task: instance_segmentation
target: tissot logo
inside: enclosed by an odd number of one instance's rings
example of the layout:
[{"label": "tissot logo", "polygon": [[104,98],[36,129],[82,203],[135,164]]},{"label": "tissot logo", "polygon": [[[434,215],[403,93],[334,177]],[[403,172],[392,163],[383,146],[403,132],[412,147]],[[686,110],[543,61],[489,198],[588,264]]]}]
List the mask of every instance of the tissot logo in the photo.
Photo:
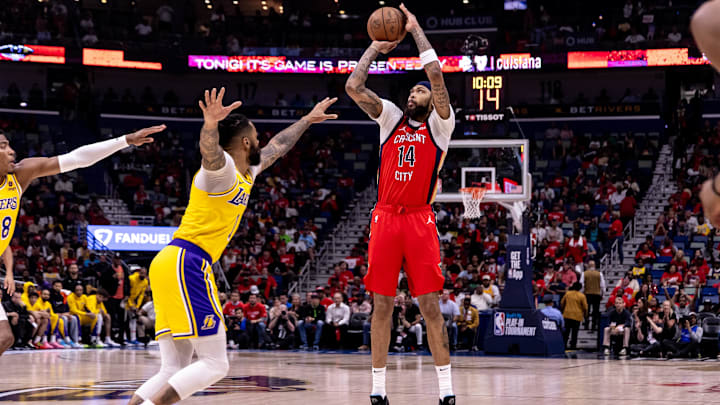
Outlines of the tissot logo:
[{"label": "tissot logo", "polygon": [[[89,384],[45,387],[33,387],[4,391],[0,391],[0,402],[29,402],[48,403],[58,401],[87,401],[126,400],[132,397],[133,393],[146,381],[142,380],[123,380],[121,381],[102,381]],[[265,376],[243,376],[241,377],[226,377],[210,387],[196,393],[194,395],[212,396],[242,392],[277,392],[300,391],[307,390],[301,386],[307,385],[306,381],[294,379]],[[215,403],[212,399],[209,403]]]}]

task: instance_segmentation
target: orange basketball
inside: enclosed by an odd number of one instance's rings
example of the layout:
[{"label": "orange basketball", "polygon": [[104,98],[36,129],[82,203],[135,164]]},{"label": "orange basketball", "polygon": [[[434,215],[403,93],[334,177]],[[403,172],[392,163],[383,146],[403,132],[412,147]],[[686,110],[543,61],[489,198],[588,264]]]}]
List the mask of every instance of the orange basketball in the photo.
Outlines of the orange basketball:
[{"label": "orange basketball", "polygon": [[374,11],[368,19],[367,28],[370,39],[378,41],[393,41],[402,40],[406,33],[405,29],[406,21],[406,17],[399,9],[392,7],[383,7]]}]

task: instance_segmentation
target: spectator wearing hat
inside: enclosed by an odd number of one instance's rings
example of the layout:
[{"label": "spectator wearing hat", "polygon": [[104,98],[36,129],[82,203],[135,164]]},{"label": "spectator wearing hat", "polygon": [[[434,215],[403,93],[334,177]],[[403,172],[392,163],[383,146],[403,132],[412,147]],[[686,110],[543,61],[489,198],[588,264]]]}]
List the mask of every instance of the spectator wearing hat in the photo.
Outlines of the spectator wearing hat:
[{"label": "spectator wearing hat", "polygon": [[[572,350],[577,350],[577,337],[581,322],[587,317],[588,311],[588,306],[586,296],[579,290],[583,287],[579,282],[575,282],[571,286],[569,290],[563,297],[560,304],[563,311],[563,316],[566,326],[564,330],[564,343]],[[568,345],[568,337],[571,338]]]},{"label": "spectator wearing hat", "polygon": [[550,320],[554,321],[561,330],[564,330],[565,326],[564,319],[562,313],[558,309],[554,307],[554,301],[552,295],[544,295],[543,302],[546,306],[539,311]]},{"label": "spectator wearing hat", "polygon": [[488,275],[483,275],[482,280],[482,289],[483,293],[488,295],[492,298],[489,304],[491,308],[495,307],[499,304],[501,297],[499,289],[496,285],[492,283],[491,277]]},{"label": "spectator wearing hat", "polygon": [[313,350],[319,350],[319,346],[322,335],[322,331],[326,317],[325,307],[320,302],[320,297],[317,293],[311,295],[310,301],[300,308],[298,326],[301,342],[301,350],[307,350],[309,346],[308,347],[307,333],[310,332],[315,331],[313,346]]}]

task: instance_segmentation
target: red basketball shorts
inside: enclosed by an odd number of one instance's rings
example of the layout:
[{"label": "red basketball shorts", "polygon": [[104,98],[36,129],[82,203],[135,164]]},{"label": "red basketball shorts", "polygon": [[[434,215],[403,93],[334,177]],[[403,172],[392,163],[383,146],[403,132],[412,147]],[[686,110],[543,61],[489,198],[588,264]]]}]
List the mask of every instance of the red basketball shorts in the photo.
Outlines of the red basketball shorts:
[{"label": "red basketball shorts", "polygon": [[434,214],[430,206],[408,207],[384,204],[377,204],[372,213],[370,231],[368,272],[364,279],[367,290],[386,296],[395,296],[399,279],[399,273],[402,267],[407,275],[410,292],[414,297],[441,290],[444,283],[441,266],[439,239]]}]

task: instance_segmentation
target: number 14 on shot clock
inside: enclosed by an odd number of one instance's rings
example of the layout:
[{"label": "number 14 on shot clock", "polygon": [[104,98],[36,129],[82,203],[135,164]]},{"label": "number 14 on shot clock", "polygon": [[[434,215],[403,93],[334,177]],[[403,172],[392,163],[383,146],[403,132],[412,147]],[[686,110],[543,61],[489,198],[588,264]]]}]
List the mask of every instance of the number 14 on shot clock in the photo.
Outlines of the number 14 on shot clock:
[{"label": "number 14 on shot clock", "polygon": [[501,108],[502,91],[505,84],[502,76],[498,75],[492,75],[490,76],[477,76],[472,78],[472,90],[479,90],[478,101],[478,109],[480,112],[489,111],[499,111]]}]

